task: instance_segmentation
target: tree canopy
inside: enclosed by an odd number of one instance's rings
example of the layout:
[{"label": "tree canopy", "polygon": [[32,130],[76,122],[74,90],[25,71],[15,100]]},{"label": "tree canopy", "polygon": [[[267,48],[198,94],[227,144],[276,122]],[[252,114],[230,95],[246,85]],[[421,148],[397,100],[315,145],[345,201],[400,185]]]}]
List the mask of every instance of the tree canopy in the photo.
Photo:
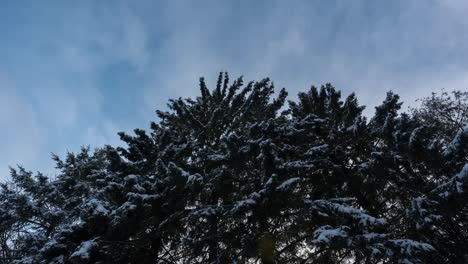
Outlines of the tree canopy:
[{"label": "tree canopy", "polygon": [[0,263],[300,263],[468,263],[468,92],[439,93],[423,99],[421,106],[403,114],[399,96],[389,91],[370,119],[366,118],[354,93],[342,98],[341,92],[328,84],[299,93],[297,100],[288,101],[285,88],[275,93],[274,84],[268,79],[244,84],[242,77],[231,82],[227,73],[220,73],[214,89],[209,89],[203,78],[199,81],[200,95],[195,98],[169,100],[167,111],[157,111],[158,122],[151,123],[150,131],[135,129],[133,135],[118,133],[127,147],[104,146],[94,150],[83,148],[79,153],[68,153],[64,158],[53,156],[59,173],[53,177],[31,172],[22,167],[11,169],[11,180],[0,185]]}]

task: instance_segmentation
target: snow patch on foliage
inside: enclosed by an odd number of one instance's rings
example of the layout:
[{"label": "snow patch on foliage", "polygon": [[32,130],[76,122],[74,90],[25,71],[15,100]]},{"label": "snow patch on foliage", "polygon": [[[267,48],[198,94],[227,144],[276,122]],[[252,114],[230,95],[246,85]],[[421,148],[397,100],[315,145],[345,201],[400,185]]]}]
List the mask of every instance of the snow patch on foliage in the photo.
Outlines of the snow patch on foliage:
[{"label": "snow patch on foliage", "polygon": [[309,149],[305,154],[308,155],[312,155],[323,152],[327,150],[329,145],[328,144],[324,144],[322,145],[316,146]]},{"label": "snow patch on foliage", "polygon": [[233,211],[238,211],[243,209],[251,205],[255,205],[256,203],[256,201],[250,198],[248,199],[243,200],[236,202],[236,204],[234,206]]},{"label": "snow patch on foliage", "polygon": [[443,154],[444,156],[448,156],[459,151],[461,151],[462,147],[466,147],[468,144],[468,126],[465,126],[464,128],[458,131],[458,132],[452,141],[447,147],[444,151]]},{"label": "snow patch on foliage", "polygon": [[304,161],[293,161],[289,162],[285,162],[285,163],[280,165],[280,168],[288,169],[292,169],[309,168],[313,168],[313,165],[308,163]]},{"label": "snow patch on foliage", "polygon": [[420,133],[424,128],[425,127],[419,127],[415,129],[414,129],[411,134],[409,140],[409,146],[414,146],[417,140]]},{"label": "snow patch on foliage", "polygon": [[107,215],[109,212],[109,210],[105,208],[105,206],[103,202],[94,198],[90,200],[89,200],[85,206],[91,208],[92,208],[94,214],[101,215]]},{"label": "snow patch on foliage", "polygon": [[431,191],[433,193],[439,193],[440,198],[441,197],[447,197],[451,194],[456,193],[462,193],[465,191],[467,182],[468,180],[468,164],[465,164],[465,165],[459,173],[446,182],[438,186],[438,187]]},{"label": "snow patch on foliage", "polygon": [[81,243],[77,250],[73,253],[72,253],[70,257],[73,258],[77,258],[81,260],[89,260],[91,251],[97,244],[94,240],[89,240]]},{"label": "snow patch on foliage", "polygon": [[389,241],[400,248],[400,253],[411,255],[418,252],[423,251],[433,251],[434,249],[432,245],[408,239],[396,239],[392,240],[389,240]]},{"label": "snow patch on foliage", "polygon": [[127,182],[129,182],[136,183],[138,179],[139,178],[135,175],[132,174],[127,176],[123,179]]},{"label": "snow patch on foliage", "polygon": [[301,180],[302,179],[298,177],[294,177],[294,178],[289,179],[280,184],[276,189],[279,190],[284,190],[288,188],[293,184],[297,182],[300,182]]},{"label": "snow patch on foliage", "polygon": [[387,222],[382,218],[377,218],[369,215],[365,213],[365,211],[358,209],[343,203],[350,201],[346,198],[343,200],[313,200],[315,201],[306,200],[305,202],[310,204],[315,207],[332,211],[333,212],[345,215],[345,216],[349,216],[359,221],[359,224],[364,226],[371,225],[383,225]]},{"label": "snow patch on foliage", "polygon": [[328,243],[332,240],[338,238],[344,238],[348,236],[347,231],[346,233],[347,228],[345,227],[331,228],[332,227],[327,225],[319,228],[315,231],[314,232],[314,238],[312,242],[317,244],[324,243]]}]

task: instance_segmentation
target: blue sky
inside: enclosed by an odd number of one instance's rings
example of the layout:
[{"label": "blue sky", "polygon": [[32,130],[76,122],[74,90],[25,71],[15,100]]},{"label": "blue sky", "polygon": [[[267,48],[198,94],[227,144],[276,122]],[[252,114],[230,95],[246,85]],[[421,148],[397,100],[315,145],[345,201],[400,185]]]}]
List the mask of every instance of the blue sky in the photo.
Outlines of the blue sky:
[{"label": "blue sky", "polygon": [[414,105],[414,99],[442,89],[468,89],[468,2],[460,0],[420,1],[244,1],[0,1],[0,178],[7,178],[9,165],[22,164],[28,169],[53,173],[53,163],[50,159],[51,152],[62,155],[67,151],[77,151],[82,144],[96,147],[105,144],[120,144],[116,132],[148,127],[150,121],[154,119],[154,110],[164,108],[168,98],[194,96],[198,94],[197,79],[204,75],[212,85],[219,71],[228,70],[233,78],[244,74],[246,81],[270,76],[277,87],[286,87],[290,93],[290,99],[294,99],[297,92],[308,89],[312,84],[319,85],[329,81],[346,94],[356,91],[362,104],[369,105],[369,110],[384,98],[385,91],[392,90],[400,94],[407,105]]}]

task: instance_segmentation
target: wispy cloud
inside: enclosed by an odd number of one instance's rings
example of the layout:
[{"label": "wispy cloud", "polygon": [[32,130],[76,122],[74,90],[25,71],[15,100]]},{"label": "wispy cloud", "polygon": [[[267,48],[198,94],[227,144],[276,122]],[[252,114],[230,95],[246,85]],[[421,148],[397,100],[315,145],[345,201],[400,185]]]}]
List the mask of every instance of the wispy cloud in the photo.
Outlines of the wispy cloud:
[{"label": "wispy cloud", "polygon": [[234,78],[244,73],[246,81],[270,76],[278,87],[287,87],[293,99],[298,91],[307,89],[311,84],[333,83],[346,94],[356,90],[362,103],[372,106],[383,100],[385,91],[392,90],[401,94],[407,104],[412,104],[415,98],[427,95],[430,91],[446,88],[466,89],[468,80],[468,20],[465,15],[468,5],[458,0],[438,1],[392,1],[386,2],[364,1],[247,1],[243,2],[197,1],[174,1],[163,3],[151,1],[128,2],[120,1],[110,3],[82,1],[72,3],[58,2],[2,3],[0,7],[0,32],[2,39],[0,46],[0,155],[0,178],[7,173],[7,165],[24,164],[27,168],[51,171],[50,151],[62,154],[67,150],[75,151],[82,145],[98,146],[107,143],[118,144],[117,131],[147,126],[157,108],[164,108],[168,98],[195,96],[198,92],[197,79],[205,75],[210,83],[214,83],[218,71],[228,70]]},{"label": "wispy cloud", "polygon": [[1,108],[0,113],[0,125],[1,149],[0,160],[1,172],[7,172],[8,166],[17,164],[19,156],[21,158],[21,162],[33,166],[43,169],[45,168],[42,163],[41,155],[41,151],[46,144],[45,140],[46,130],[39,124],[37,116],[30,104],[21,93],[17,92],[16,84],[5,75],[0,73],[0,104]]}]

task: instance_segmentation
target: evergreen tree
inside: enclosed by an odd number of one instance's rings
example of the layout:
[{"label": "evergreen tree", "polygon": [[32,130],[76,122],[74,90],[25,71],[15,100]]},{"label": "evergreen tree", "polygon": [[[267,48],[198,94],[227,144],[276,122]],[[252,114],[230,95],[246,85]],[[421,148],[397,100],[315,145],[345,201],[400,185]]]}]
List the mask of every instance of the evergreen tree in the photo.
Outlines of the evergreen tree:
[{"label": "evergreen tree", "polygon": [[156,111],[160,122],[151,124],[150,133],[135,128],[134,135],[119,134],[127,147],[105,146],[94,151],[84,148],[78,154],[70,153],[64,159],[54,156],[59,174],[52,178],[30,172],[21,167],[11,171],[12,180],[0,186],[0,263],[348,263],[466,263],[468,255],[464,250],[468,240],[467,219],[468,150],[467,95],[456,91],[451,98],[445,93],[423,99],[422,107],[401,114],[399,96],[390,91],[369,122],[362,114],[364,108],[353,93],[342,100],[341,93],[329,84],[298,94],[298,100],[285,105],[287,94],[284,88],[275,95],[274,84],[268,79],[244,84],[241,77],[231,82],[227,73],[220,73],[215,88],[210,90],[202,77],[199,82],[200,97],[169,100],[167,111]]}]

